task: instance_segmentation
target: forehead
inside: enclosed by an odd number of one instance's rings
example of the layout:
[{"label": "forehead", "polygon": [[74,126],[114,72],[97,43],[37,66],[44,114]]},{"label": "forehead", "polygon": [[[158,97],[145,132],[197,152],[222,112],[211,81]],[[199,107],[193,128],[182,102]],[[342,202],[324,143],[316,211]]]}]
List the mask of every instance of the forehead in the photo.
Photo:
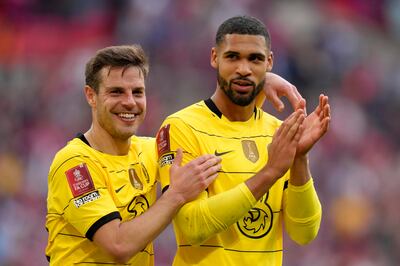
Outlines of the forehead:
[{"label": "forehead", "polygon": [[230,51],[242,53],[261,53],[265,54],[268,50],[264,36],[260,35],[254,35],[232,34],[226,34],[223,41],[219,46],[218,49],[224,53],[225,52]]},{"label": "forehead", "polygon": [[140,68],[135,66],[125,67],[114,67],[108,66],[101,69],[100,74],[101,80],[101,84],[107,87],[113,87],[118,86],[123,87],[127,86],[138,87],[144,87],[144,76]]}]

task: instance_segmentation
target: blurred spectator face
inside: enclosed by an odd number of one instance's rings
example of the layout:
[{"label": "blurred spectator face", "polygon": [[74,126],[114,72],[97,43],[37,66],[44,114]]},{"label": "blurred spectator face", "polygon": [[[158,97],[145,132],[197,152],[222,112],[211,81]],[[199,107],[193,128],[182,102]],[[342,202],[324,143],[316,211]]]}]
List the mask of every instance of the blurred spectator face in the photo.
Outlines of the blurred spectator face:
[{"label": "blurred spectator face", "polygon": [[105,67],[100,72],[101,81],[99,85],[98,95],[91,87],[86,87],[86,94],[88,101],[92,108],[93,114],[93,126],[106,131],[113,138],[119,140],[126,140],[136,133],[138,128],[144,119],[146,111],[146,101],[144,75],[138,67]]},{"label": "blurred spectator face", "polygon": [[218,82],[219,86],[225,93],[232,102],[238,105],[245,106],[249,105],[263,88],[265,80],[265,73],[271,70],[273,61],[272,54],[267,47],[264,36],[256,35],[226,34],[223,42],[219,46],[212,49],[211,58],[211,65],[218,70]]}]

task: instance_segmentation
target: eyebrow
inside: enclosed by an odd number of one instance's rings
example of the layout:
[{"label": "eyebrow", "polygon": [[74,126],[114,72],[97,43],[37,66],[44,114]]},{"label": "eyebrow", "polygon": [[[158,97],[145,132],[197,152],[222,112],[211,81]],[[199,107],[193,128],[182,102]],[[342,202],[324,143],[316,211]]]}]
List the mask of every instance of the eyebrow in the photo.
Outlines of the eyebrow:
[{"label": "eyebrow", "polygon": [[[266,57],[266,55],[261,53],[249,53],[251,54],[247,57],[259,57],[263,59],[267,58]],[[223,54],[224,56],[229,55],[240,55],[240,53],[235,51],[227,51]]]}]

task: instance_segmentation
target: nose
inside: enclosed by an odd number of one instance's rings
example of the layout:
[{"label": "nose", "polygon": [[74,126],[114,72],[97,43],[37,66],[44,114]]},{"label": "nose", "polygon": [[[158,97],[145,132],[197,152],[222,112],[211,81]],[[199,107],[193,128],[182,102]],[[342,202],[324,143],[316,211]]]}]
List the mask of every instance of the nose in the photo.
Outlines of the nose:
[{"label": "nose", "polygon": [[243,60],[239,62],[237,68],[236,72],[241,76],[247,76],[251,74],[251,69],[250,65],[247,61]]},{"label": "nose", "polygon": [[136,106],[136,101],[134,95],[131,93],[126,93],[124,96],[122,103],[123,106],[128,109],[131,109]]}]

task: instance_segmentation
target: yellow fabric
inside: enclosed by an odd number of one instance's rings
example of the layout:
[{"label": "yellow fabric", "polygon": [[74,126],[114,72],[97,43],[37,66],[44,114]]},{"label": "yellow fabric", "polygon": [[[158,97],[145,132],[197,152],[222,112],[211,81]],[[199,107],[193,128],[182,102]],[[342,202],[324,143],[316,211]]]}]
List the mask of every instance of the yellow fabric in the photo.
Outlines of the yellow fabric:
[{"label": "yellow fabric", "polygon": [[[256,202],[254,197],[246,185],[243,183],[236,187],[227,191],[222,194],[218,194],[208,198],[206,192],[203,193],[202,199],[188,203],[180,209],[176,219],[176,224],[187,224],[185,226],[180,227],[187,243],[190,244],[200,244],[214,234],[227,229],[232,224],[245,215],[248,211]],[[231,205],[236,207],[235,212],[232,212]],[[204,225],[208,229],[204,230]],[[208,221],[212,219],[212,223]]]},{"label": "yellow fabric", "polygon": [[[186,108],[170,116],[164,121],[162,128],[169,128],[168,132],[163,132],[163,137],[168,136],[168,145],[164,145],[159,154],[159,167],[161,182],[163,188],[169,184],[169,172],[170,164],[167,159],[180,147],[184,149],[184,164],[201,154],[219,153],[222,159],[222,168],[216,180],[194,201],[188,204],[181,209],[174,220],[174,226],[178,248],[173,264],[177,266],[186,265],[282,265],[282,256],[283,242],[282,238],[283,206],[287,206],[283,201],[284,187],[290,173],[286,174],[272,186],[268,193],[255,203],[246,194],[245,190],[235,192],[234,188],[239,185],[243,189],[243,182],[259,171],[264,166],[268,159],[267,146],[271,141],[273,134],[282,122],[258,108],[248,121],[242,122],[231,122],[223,116],[220,117],[209,109],[203,101]],[[253,207],[233,223],[231,218],[236,216],[250,202]],[[198,246],[191,243],[207,239]],[[237,213],[230,218],[228,213]],[[213,234],[217,228],[219,233]],[[188,234],[195,235],[193,239]],[[235,199],[233,195],[240,196]]]},{"label": "yellow fabric", "polygon": [[[46,227],[49,233],[46,255],[50,257],[50,265],[72,265],[76,264],[83,265],[102,265],[114,262],[110,256],[104,252],[85,236],[89,229],[104,217],[113,213],[119,213],[123,221],[129,220],[143,213],[156,200],[156,189],[157,165],[154,139],[134,136],[132,140],[130,151],[127,156],[114,156],[102,153],[93,149],[78,138],[73,139],[62,149],[56,155],[50,169],[48,179],[48,189]],[[86,165],[94,185],[93,191],[74,197],[68,181],[66,171],[80,165]],[[131,259],[127,265],[154,265],[153,246],[151,242],[146,248]],[[139,180],[143,185],[143,189],[135,188],[132,180]],[[83,197],[93,194],[97,196],[88,201],[83,200]]]},{"label": "yellow fabric", "polygon": [[285,227],[288,232],[291,239],[300,244],[306,244],[317,236],[322,215],[322,208],[313,184],[313,180],[311,178],[307,183],[302,186],[295,186],[289,185],[285,197],[288,197],[285,201],[288,207],[284,209],[284,215]]}]

